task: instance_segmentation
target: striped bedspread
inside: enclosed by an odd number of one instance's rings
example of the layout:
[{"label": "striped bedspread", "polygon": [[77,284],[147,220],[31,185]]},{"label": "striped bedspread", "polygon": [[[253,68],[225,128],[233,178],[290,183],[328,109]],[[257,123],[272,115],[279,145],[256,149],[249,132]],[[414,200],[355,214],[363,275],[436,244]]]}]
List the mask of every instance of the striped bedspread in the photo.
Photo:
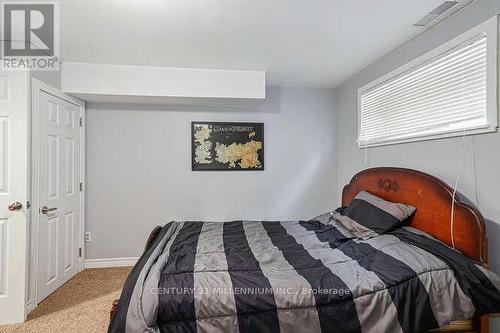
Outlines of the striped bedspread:
[{"label": "striped bedspread", "polygon": [[493,273],[474,264],[459,253],[415,229],[403,228],[366,240],[357,239],[333,219],[326,217],[314,221],[270,222],[237,221],[224,223],[214,222],[171,222],[164,227],[152,247],[140,259],[132,271],[124,287],[117,311],[109,327],[109,332],[278,332],[421,332],[448,324],[451,320],[465,320],[477,313],[499,312],[500,308],[500,279]]}]

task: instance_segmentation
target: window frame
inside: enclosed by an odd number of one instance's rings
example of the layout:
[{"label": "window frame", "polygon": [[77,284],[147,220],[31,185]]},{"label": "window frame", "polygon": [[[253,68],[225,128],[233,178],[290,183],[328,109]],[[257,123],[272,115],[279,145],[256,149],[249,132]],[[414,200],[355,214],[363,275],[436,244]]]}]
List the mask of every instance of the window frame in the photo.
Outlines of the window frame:
[{"label": "window frame", "polygon": [[498,128],[498,106],[500,103],[499,97],[500,95],[498,83],[498,69],[500,66],[500,60],[498,56],[499,35],[498,14],[482,23],[424,54],[391,71],[358,89],[357,94],[357,144],[358,148],[364,148],[405,143],[431,140],[461,136],[465,133],[463,129],[456,129],[430,134],[425,134],[411,135],[405,138],[391,139],[382,139],[371,142],[364,142],[360,141],[361,128],[361,98],[364,93],[380,86],[406,73],[447,54],[454,49],[475,38],[479,35],[485,33],[486,37],[486,105],[487,109],[486,113],[488,124],[465,129],[466,135],[472,135],[486,133],[496,132]]}]

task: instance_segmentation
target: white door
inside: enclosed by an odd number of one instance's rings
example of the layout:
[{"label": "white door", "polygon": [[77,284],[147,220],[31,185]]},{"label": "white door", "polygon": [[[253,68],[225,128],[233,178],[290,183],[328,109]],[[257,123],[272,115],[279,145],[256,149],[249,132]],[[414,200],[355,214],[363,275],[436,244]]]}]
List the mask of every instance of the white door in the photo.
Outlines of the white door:
[{"label": "white door", "polygon": [[0,324],[22,322],[25,318],[27,250],[27,227],[26,208],[28,181],[28,98],[28,72],[0,72]]},{"label": "white door", "polygon": [[37,207],[39,216],[38,230],[38,257],[37,302],[41,301],[79,271],[79,237],[80,203],[80,123],[80,107],[76,105],[40,90],[38,110],[39,114],[39,199],[40,207]]}]

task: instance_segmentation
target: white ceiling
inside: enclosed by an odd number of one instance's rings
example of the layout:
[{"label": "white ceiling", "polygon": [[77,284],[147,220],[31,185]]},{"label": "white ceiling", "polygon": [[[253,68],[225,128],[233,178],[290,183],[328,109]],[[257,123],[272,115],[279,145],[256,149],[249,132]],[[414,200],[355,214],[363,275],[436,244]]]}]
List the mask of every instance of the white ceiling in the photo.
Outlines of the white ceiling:
[{"label": "white ceiling", "polygon": [[223,69],[266,70],[268,85],[334,87],[418,34],[420,30],[411,25],[443,1],[440,0],[212,0],[61,0],[61,53],[63,61]]}]

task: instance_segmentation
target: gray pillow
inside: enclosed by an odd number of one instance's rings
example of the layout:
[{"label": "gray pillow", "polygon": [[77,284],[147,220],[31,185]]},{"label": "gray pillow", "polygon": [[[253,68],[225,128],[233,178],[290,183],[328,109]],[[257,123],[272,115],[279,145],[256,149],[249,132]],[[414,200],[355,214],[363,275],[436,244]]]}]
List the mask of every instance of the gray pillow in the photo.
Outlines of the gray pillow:
[{"label": "gray pillow", "polygon": [[366,239],[383,234],[401,226],[403,221],[412,215],[416,208],[409,205],[387,201],[366,191],[362,191],[358,193],[349,206],[339,212],[335,212],[333,216],[334,218],[357,237],[362,239]]}]

